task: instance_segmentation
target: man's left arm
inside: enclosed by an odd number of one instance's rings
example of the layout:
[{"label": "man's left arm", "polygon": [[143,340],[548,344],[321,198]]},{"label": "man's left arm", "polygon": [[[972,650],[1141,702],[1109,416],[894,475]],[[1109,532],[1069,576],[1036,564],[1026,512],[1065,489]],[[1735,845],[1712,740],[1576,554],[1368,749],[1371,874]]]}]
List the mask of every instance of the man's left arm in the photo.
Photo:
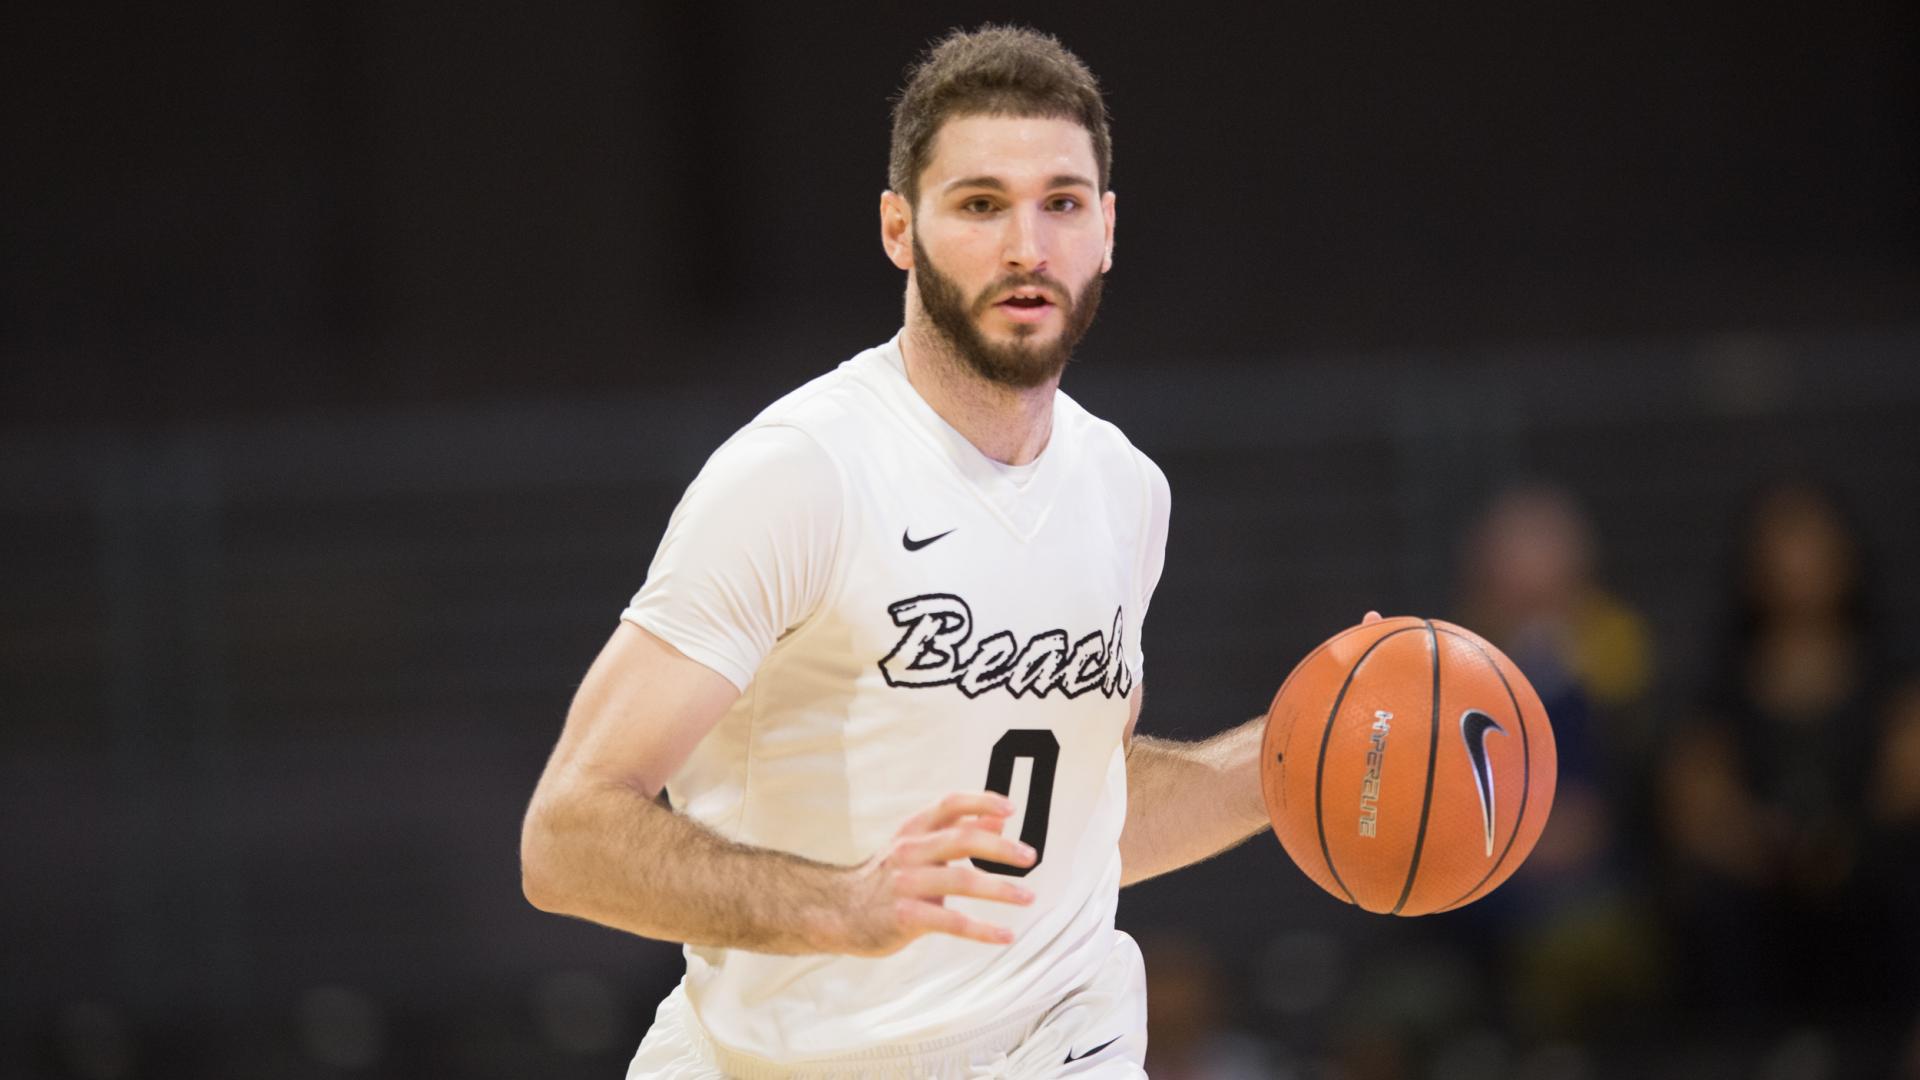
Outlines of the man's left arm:
[{"label": "man's left arm", "polygon": [[1264,736],[1264,718],[1256,718],[1203,741],[1184,742],[1133,735],[1143,699],[1143,685],[1137,683],[1131,696],[1126,764],[1128,785],[1127,815],[1120,841],[1123,887],[1211,857],[1239,844],[1268,825],[1258,763]]},{"label": "man's left arm", "polygon": [[[1130,716],[1126,730],[1128,807],[1120,843],[1123,887],[1213,856],[1236,846],[1270,824],[1261,783],[1260,763],[1265,731],[1264,717],[1257,717],[1204,741],[1182,742],[1135,735],[1144,694],[1144,682],[1137,682],[1130,698]],[[1367,611],[1360,625],[1381,621],[1378,611]]]}]

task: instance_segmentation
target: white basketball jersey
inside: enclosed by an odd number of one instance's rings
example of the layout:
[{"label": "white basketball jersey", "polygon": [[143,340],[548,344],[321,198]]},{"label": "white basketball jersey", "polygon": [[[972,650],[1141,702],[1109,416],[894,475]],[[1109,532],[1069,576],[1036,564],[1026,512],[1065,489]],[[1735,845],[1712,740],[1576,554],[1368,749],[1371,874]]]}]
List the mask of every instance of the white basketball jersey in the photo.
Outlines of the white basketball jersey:
[{"label": "white basketball jersey", "polygon": [[951,792],[1000,789],[1016,802],[1009,828],[1041,853],[1036,866],[1016,873],[1037,897],[1028,907],[953,897],[950,906],[1016,932],[1005,947],[928,934],[891,957],[782,956],[687,946],[686,997],[712,1038],[735,1050],[782,1063],[958,1034],[1048,1006],[1098,971],[1113,940],[1127,784],[1122,742],[1130,692],[1142,676],[1141,623],[1163,563],[1169,497],[1164,475],[1116,429],[1057,393],[1050,442],[1032,467],[1010,468],[988,459],[938,416],[908,383],[897,340],[861,354],[775,403],[716,452],[677,508],[645,584],[624,615],[743,688],[743,694],[667,785],[673,806],[735,840],[839,864],[858,864],[888,842],[904,820]]}]

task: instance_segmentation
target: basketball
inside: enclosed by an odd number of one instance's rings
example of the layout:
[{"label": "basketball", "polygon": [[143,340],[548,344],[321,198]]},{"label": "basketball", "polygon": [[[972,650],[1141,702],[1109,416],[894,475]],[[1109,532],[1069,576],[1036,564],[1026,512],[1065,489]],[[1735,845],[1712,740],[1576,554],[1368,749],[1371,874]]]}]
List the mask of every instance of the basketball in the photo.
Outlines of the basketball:
[{"label": "basketball", "polygon": [[1520,670],[1492,644],[1457,625],[1415,617],[1396,617],[1342,631],[1311,652],[1284,681],[1268,712],[1262,754],[1262,787],[1272,827],[1291,858],[1313,881],[1338,898],[1370,912],[1412,916],[1452,910],[1484,896],[1508,878],[1530,853],[1545,826],[1555,790],[1557,759],[1553,735],[1540,700]]}]

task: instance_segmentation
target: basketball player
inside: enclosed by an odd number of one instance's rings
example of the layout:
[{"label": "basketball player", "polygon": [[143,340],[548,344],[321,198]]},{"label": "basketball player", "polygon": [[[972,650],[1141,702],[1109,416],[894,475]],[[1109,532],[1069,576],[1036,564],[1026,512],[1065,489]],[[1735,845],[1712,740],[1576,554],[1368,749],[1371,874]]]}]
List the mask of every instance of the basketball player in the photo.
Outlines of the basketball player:
[{"label": "basketball player", "polygon": [[661,1005],[629,1077],[1141,1076],[1145,1050],[1144,977],[1138,948],[1113,926],[1118,888],[1219,853],[1267,824],[1258,781],[1259,722],[1192,745],[1133,735],[1142,700],[1142,624],[1163,563],[1170,497],[1164,474],[1117,431],[1056,390],[1065,363],[1093,319],[1113,253],[1115,222],[1106,109],[1091,73],[1050,36],[990,27],[947,37],[919,63],[895,109],[889,183],[879,202],[882,248],[906,277],[904,329],[773,404],[715,451],[674,512],[645,582],[583,683],[528,811],[522,845],[525,891],[535,906],[685,946],[686,976]]}]

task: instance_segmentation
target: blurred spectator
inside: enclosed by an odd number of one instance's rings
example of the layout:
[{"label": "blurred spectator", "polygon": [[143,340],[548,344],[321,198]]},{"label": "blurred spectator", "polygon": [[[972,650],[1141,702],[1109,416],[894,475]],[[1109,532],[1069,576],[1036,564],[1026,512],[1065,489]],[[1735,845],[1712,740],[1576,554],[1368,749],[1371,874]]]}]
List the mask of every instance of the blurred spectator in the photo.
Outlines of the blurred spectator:
[{"label": "blurred spectator", "polygon": [[1652,678],[1651,647],[1645,620],[1597,581],[1597,542],[1589,520],[1569,493],[1548,484],[1514,485],[1497,495],[1468,541],[1461,607],[1466,624],[1499,646],[1524,671],[1542,699],[1552,723],[1559,752],[1559,784],[1548,828],[1528,865],[1561,876],[1624,854],[1612,848],[1617,815],[1631,809],[1648,732],[1646,701]]},{"label": "blurred spectator", "polygon": [[[1884,843],[1875,859],[1869,829],[1901,829],[1911,839],[1920,775],[1911,729],[1882,723],[1890,683],[1870,616],[1871,599],[1859,536],[1832,495],[1806,483],[1775,484],[1758,497],[1736,535],[1728,626],[1698,716],[1678,730],[1663,763],[1664,836],[1673,860],[1672,911],[1694,1010],[1748,1032],[1787,1022],[1829,1022],[1876,1027],[1879,1039],[1912,1008],[1909,995],[1899,1014],[1861,1006],[1892,1005],[1897,961],[1882,942],[1866,870],[1895,855]],[[1912,875],[1910,864],[1890,875],[1889,889]],[[1884,737],[1891,754],[1875,750]]]},{"label": "blurred spectator", "polygon": [[1527,669],[1538,690],[1543,679],[1569,681],[1597,708],[1616,711],[1642,704],[1651,682],[1651,652],[1644,620],[1597,582],[1597,541],[1588,518],[1568,492],[1555,486],[1539,483],[1513,486],[1498,494],[1470,538],[1461,606],[1470,626],[1516,658],[1522,655],[1543,662],[1539,677]]},{"label": "blurred spectator", "polygon": [[1550,820],[1532,856],[1507,885],[1475,906],[1480,917],[1504,920],[1503,938],[1518,945],[1499,984],[1509,986],[1522,1028],[1556,1038],[1592,1036],[1624,1006],[1646,1002],[1660,987],[1651,916],[1637,905],[1633,861],[1619,838],[1630,831],[1645,779],[1646,700],[1652,679],[1650,638],[1643,619],[1598,582],[1595,530],[1570,494],[1558,487],[1530,483],[1499,493],[1469,537],[1462,582],[1462,621],[1506,651],[1539,692],[1553,726],[1559,757],[1558,783]]}]

